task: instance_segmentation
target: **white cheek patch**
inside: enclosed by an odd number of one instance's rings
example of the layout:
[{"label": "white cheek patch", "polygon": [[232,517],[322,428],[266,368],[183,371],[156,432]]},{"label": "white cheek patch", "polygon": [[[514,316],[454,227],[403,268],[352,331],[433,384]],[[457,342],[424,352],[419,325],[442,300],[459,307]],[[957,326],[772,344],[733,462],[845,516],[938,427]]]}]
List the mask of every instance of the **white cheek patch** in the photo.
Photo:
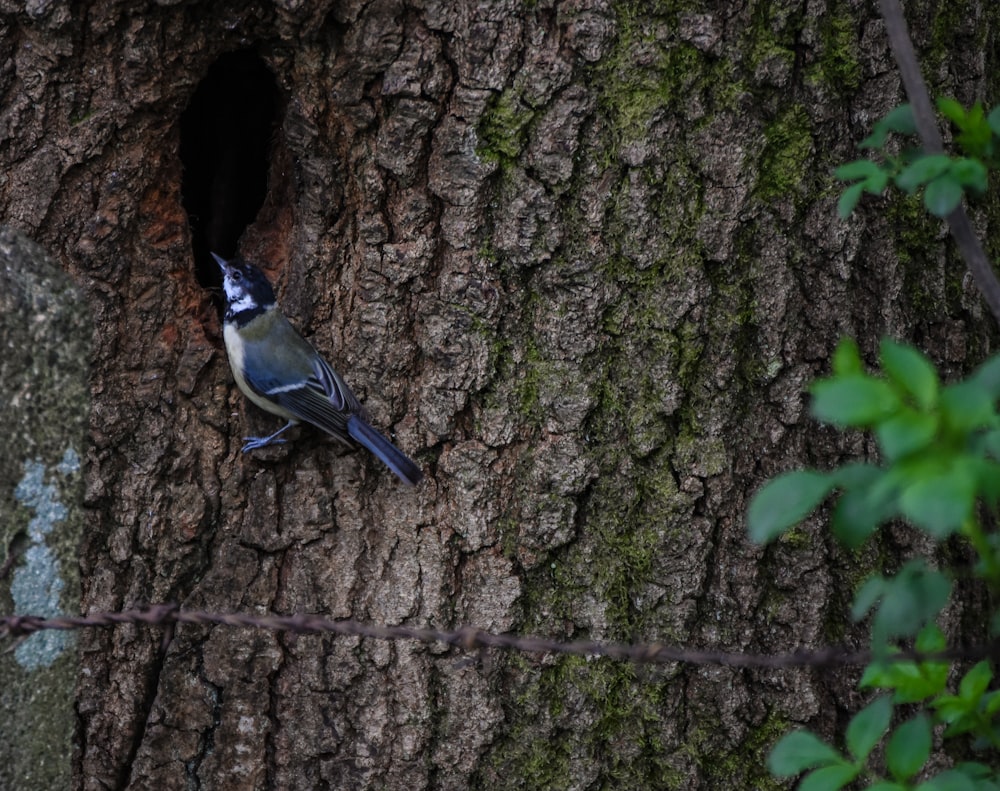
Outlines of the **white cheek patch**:
[{"label": "white cheek patch", "polygon": [[229,306],[229,310],[233,313],[237,313],[247,310],[251,310],[259,307],[249,291],[243,285],[235,283],[230,277],[224,277],[223,286]]},{"label": "white cheek patch", "polygon": [[226,296],[228,302],[233,302],[243,296],[245,296],[245,291],[241,288],[235,285],[231,278],[227,276],[223,280],[223,286]]},{"label": "white cheek patch", "polygon": [[[258,307],[256,302],[250,294],[246,292],[240,291],[236,293],[235,298],[230,298],[230,311],[235,314],[248,310],[252,310]],[[229,297],[229,293],[227,290],[227,297]]]}]

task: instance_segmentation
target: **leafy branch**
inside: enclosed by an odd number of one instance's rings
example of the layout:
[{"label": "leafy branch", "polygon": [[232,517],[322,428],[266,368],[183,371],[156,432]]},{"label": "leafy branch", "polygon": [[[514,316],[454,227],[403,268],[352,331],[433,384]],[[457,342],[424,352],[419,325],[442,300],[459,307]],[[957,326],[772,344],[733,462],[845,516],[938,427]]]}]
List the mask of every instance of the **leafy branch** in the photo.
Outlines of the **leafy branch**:
[{"label": "leafy branch", "polygon": [[996,153],[1000,150],[1000,106],[986,115],[981,103],[967,111],[954,99],[940,98],[937,105],[942,114],[954,124],[958,131],[954,141],[966,155],[955,156],[944,153],[928,153],[919,147],[907,146],[898,154],[891,153],[886,147],[890,133],[911,137],[917,134],[916,125],[910,104],[898,106],[876,124],[871,135],[858,145],[863,149],[873,149],[881,155],[881,161],[861,159],[840,166],[835,172],[837,178],[850,183],[838,202],[838,212],[843,219],[849,216],[865,193],[882,195],[890,182],[910,196],[923,187],[925,208],[932,214],[944,219],[957,209],[965,193],[980,197],[988,187],[988,169],[997,167]]},{"label": "leafy branch", "polygon": [[[813,414],[839,427],[869,430],[879,443],[881,463],[857,462],[829,472],[798,470],[774,478],[753,498],[748,515],[749,534],[760,543],[776,540],[833,495],[836,499],[831,518],[832,533],[848,548],[859,548],[883,523],[903,519],[939,543],[959,535],[977,556],[973,574],[989,591],[991,635],[1000,636],[1000,536],[980,521],[986,512],[996,516],[1000,492],[1000,357],[988,361],[965,381],[943,386],[933,365],[916,349],[885,339],[880,347],[880,373],[866,373],[854,341],[842,341],[833,357],[833,375],[812,385]],[[936,621],[951,597],[955,569],[937,568],[919,556],[906,561],[894,576],[872,575],[856,592],[851,615],[857,621],[870,615],[873,658],[861,679],[861,687],[887,690],[849,720],[842,751],[805,729],[783,736],[769,755],[768,768],[777,777],[802,775],[801,791],[832,791],[866,781],[869,791],[1000,791],[996,752],[1000,749],[1000,690],[992,689],[994,674],[990,661],[981,661],[965,672],[954,692],[947,690],[951,663],[940,659],[947,642]],[[891,184],[909,195],[921,190],[926,209],[946,222],[969,269],[995,318],[1000,322],[1000,285],[962,203],[963,196],[978,196],[987,190],[988,172],[1000,164],[1000,107],[988,113],[979,103],[967,110],[951,98],[938,99],[937,111],[955,127],[954,142],[960,154],[946,154],[899,0],[879,0],[879,7],[909,102],[882,118],[859,147],[875,151],[876,159],[861,159],[838,168],[835,175],[848,184],[837,205],[842,218],[851,214],[865,193],[881,195]],[[936,725],[946,740],[964,737],[987,761],[963,761],[926,779]],[[921,661],[899,660],[900,642],[912,642],[918,654],[939,654]],[[893,726],[902,704],[910,716]],[[890,134],[904,138],[900,146],[889,148]]]},{"label": "leafy branch", "polygon": [[[831,471],[797,470],[775,477],[759,491],[749,507],[748,524],[751,537],[762,544],[776,540],[832,496],[837,498],[830,517],[833,534],[849,549],[859,548],[883,523],[902,519],[940,542],[957,535],[965,538],[977,559],[972,573],[995,597],[1000,594],[1000,538],[985,529],[980,518],[983,509],[996,513],[1000,495],[1000,357],[991,359],[964,381],[943,386],[932,363],[914,348],[884,338],[880,347],[881,372],[865,372],[855,342],[842,340],[833,357],[833,374],[812,384],[813,416],[839,427],[871,431],[878,443],[882,464],[851,463]],[[1000,789],[1000,776],[985,763],[965,762],[918,784],[916,780],[930,757],[934,724],[944,725],[943,738],[971,737],[974,750],[1000,750],[1000,691],[988,689],[994,678],[989,661],[979,662],[963,676],[955,693],[947,691],[949,661],[888,661],[899,649],[895,641],[915,641],[915,650],[928,655],[946,650],[946,640],[936,621],[951,597],[954,570],[936,568],[920,557],[906,561],[894,576],[872,575],[856,592],[851,615],[857,622],[871,615],[871,637],[874,659],[866,668],[860,685],[888,691],[852,717],[845,734],[845,753],[804,729],[787,734],[773,749],[768,766],[777,777],[807,773],[798,788],[808,791],[839,789],[861,778],[871,781],[869,791],[946,791],[950,789]],[[918,712],[889,731],[897,705],[922,703]],[[881,767],[873,765],[874,748],[885,740]],[[1000,634],[1000,618],[992,612],[992,634]]]},{"label": "leafy branch", "polygon": [[[904,88],[911,107],[914,125],[924,151],[930,156],[944,151],[941,135],[935,120],[932,102],[923,79],[906,23],[900,0],[879,0],[879,9],[884,21],[888,40],[899,69]],[[958,248],[966,264],[995,319],[1000,323],[1000,283],[966,212],[960,202],[945,219]]]}]

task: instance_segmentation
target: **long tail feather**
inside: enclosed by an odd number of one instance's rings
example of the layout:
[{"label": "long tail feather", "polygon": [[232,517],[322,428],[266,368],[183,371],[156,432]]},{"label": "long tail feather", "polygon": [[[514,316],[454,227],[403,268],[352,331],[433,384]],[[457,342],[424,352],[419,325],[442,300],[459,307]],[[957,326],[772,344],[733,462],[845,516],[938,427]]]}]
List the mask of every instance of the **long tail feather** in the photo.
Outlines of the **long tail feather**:
[{"label": "long tail feather", "polygon": [[350,436],[368,449],[381,460],[406,484],[415,485],[422,479],[423,475],[418,466],[390,442],[387,438],[356,415],[352,415],[347,422],[347,430]]}]

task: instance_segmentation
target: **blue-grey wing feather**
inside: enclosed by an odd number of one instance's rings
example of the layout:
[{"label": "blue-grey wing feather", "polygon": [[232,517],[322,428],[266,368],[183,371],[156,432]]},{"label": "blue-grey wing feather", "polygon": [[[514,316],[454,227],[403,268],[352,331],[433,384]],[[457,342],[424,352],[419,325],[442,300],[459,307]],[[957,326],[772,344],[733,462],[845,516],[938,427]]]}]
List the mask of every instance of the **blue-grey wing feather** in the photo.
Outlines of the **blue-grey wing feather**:
[{"label": "blue-grey wing feather", "polygon": [[[346,383],[294,329],[284,318],[280,317],[267,344],[251,341],[244,344],[244,375],[248,385],[257,393],[274,401],[297,418],[315,425],[348,444],[355,444],[347,431],[347,420],[350,415],[357,414],[367,419],[366,412]],[[282,351],[279,357],[270,352],[276,349]]]}]

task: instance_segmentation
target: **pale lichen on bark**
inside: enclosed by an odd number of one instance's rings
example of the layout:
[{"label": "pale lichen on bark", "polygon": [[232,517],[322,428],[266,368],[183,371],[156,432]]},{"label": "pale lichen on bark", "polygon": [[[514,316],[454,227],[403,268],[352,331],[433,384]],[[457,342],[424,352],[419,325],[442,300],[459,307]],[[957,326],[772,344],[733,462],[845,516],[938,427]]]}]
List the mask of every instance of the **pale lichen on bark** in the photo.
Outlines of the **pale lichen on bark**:
[{"label": "pale lichen on bark", "polygon": [[[80,585],[77,557],[82,525],[80,456],[90,403],[88,388],[90,333],[89,315],[77,289],[52,258],[22,234],[0,226],[0,431],[6,447],[0,461],[0,610],[8,614],[53,617],[80,611]],[[28,636],[0,651],[0,713],[5,735],[0,746],[0,788],[66,788],[71,782],[76,725],[73,704],[78,668],[75,633],[51,631]]]}]

